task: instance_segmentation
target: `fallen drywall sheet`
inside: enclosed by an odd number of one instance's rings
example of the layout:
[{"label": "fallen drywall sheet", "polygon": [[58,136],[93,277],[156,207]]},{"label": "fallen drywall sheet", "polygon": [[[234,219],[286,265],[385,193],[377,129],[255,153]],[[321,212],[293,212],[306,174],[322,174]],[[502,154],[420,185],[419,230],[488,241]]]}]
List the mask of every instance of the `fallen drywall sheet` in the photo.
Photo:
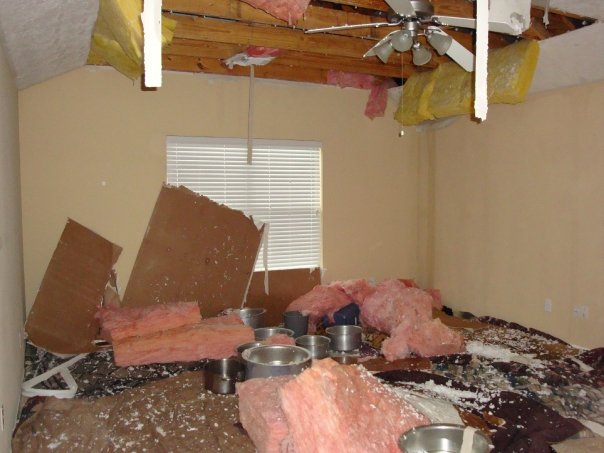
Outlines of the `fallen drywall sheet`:
[{"label": "fallen drywall sheet", "polygon": [[264,272],[255,272],[253,276],[247,298],[247,307],[260,307],[268,309],[265,315],[265,323],[267,326],[278,325],[283,321],[282,315],[286,308],[291,302],[304,294],[308,293],[314,287],[321,284],[321,272],[319,267],[312,270],[306,269],[297,269],[270,271],[268,274],[269,282],[269,293],[266,294],[264,288]]},{"label": "fallen drywall sheet", "polygon": [[105,288],[110,278],[112,269],[121,252],[121,248],[69,218],[49,264],[33,306],[28,316],[25,328],[31,342],[52,352],[67,354],[83,353],[95,350],[93,342],[99,330],[99,324],[94,315],[101,304]]},{"label": "fallen drywall sheet", "polygon": [[251,277],[263,230],[256,227],[253,220],[243,213],[214,202],[185,188],[165,185],[161,190],[133,268],[123,299],[123,306],[141,306],[162,303],[197,301],[203,317],[215,316],[225,309],[239,307],[243,300]]}]

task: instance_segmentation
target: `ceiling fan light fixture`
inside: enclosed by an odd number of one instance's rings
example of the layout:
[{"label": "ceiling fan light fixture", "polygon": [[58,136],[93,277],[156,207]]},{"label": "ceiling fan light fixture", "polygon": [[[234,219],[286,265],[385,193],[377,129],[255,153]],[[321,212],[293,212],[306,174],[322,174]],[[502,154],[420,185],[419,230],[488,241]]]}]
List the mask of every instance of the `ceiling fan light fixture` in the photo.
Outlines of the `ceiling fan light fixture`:
[{"label": "ceiling fan light fixture", "polygon": [[375,47],[374,50],[376,56],[385,64],[387,63],[390,56],[393,53],[394,49],[389,40],[380,45]]},{"label": "ceiling fan light fixture", "polygon": [[390,42],[393,48],[399,52],[403,52],[407,51],[412,47],[413,43],[413,38],[410,34],[403,31],[400,31],[393,33]]},{"label": "ceiling fan light fixture", "polygon": [[453,40],[449,35],[436,31],[432,31],[429,33],[427,33],[426,37],[429,44],[441,55],[445,55],[450,48]]},{"label": "ceiling fan light fixture", "polygon": [[412,47],[413,59],[413,63],[418,66],[426,64],[431,60],[432,54],[430,50],[424,46],[422,46],[419,42],[415,42]]}]

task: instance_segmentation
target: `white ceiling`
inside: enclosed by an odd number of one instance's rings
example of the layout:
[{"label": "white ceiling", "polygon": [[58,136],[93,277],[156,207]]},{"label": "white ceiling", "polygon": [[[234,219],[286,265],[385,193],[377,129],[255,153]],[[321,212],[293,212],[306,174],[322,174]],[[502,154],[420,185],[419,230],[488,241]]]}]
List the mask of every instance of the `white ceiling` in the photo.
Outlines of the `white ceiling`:
[{"label": "white ceiling", "polygon": [[91,35],[97,15],[99,0],[0,0],[0,44],[4,49],[16,79],[16,84],[19,89],[25,88],[71,70],[84,66],[89,52]]},{"label": "white ceiling", "polygon": [[[90,39],[97,14],[99,0],[0,0],[0,44],[4,49],[15,75],[17,87],[23,89],[71,70],[84,66],[89,51]],[[592,76],[585,74],[589,67],[575,66],[574,71],[587,81],[600,80],[604,59],[602,53],[594,52],[593,46],[594,41],[602,43],[603,29],[600,23],[594,26],[584,27],[592,30],[583,33],[583,38],[578,38],[581,29],[572,33],[578,39],[570,39],[564,35],[541,42],[550,60],[563,61],[566,56],[581,57],[580,61],[591,61],[591,66],[595,66],[596,74]],[[549,0],[550,8],[554,8],[604,21],[604,0]],[[548,0],[533,0],[533,3],[544,6]],[[541,65],[542,73],[549,67]],[[547,87],[556,85],[548,82]]]}]

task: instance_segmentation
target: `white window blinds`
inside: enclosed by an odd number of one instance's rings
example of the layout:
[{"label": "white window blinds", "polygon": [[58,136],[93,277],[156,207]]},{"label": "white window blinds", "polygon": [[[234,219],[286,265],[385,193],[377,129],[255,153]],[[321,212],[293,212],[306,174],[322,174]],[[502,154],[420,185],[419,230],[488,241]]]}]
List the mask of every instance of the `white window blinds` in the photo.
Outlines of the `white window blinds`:
[{"label": "white window blinds", "polygon": [[[320,144],[316,142],[271,140],[253,140],[253,160],[251,165],[247,165],[247,141],[243,139],[168,136],[167,141],[167,183],[174,185],[182,185],[217,202],[242,211],[269,225],[268,246],[268,266],[269,270],[319,267],[321,262],[321,191]],[[263,270],[261,249],[255,270]]]}]

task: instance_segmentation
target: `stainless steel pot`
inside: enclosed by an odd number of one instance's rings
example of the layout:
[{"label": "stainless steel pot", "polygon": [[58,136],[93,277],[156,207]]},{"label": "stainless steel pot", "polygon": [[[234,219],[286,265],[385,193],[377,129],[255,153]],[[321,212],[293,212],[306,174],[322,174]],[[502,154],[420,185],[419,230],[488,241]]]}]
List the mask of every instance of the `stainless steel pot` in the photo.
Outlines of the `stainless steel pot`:
[{"label": "stainless steel pot", "polygon": [[319,335],[304,335],[296,338],[296,345],[306,349],[310,352],[312,359],[320,359],[324,358],[328,356],[328,351],[331,340],[327,337]]},{"label": "stainless steel pot", "polygon": [[362,329],[360,326],[350,325],[337,325],[326,328],[327,335],[331,341],[330,348],[334,351],[344,351],[342,352],[352,351],[360,348],[361,344]]},{"label": "stainless steel pot", "polygon": [[261,341],[265,340],[269,337],[278,334],[284,334],[293,337],[294,331],[290,329],[279,327],[261,327],[263,328],[258,328],[254,330],[255,340],[257,341]]},{"label": "stainless steel pot", "polygon": [[245,368],[242,362],[233,358],[225,358],[208,361],[204,369],[204,383],[206,389],[218,394],[231,394],[235,393],[235,384],[244,380],[245,374]]},{"label": "stainless steel pot", "polygon": [[310,352],[303,348],[297,346],[283,345],[267,345],[256,347],[243,351],[242,358],[245,364],[245,373],[246,379],[275,376],[298,374],[311,365],[311,357]]},{"label": "stainless steel pot", "polygon": [[239,315],[245,325],[252,327],[254,329],[259,328],[264,326],[264,320],[265,314],[267,310],[264,308],[243,308],[238,311]]},{"label": "stainless steel pot", "polygon": [[[399,448],[406,453],[442,452],[447,453],[460,453],[463,443],[464,431],[466,427],[462,425],[446,424],[432,424],[413,428],[402,435],[399,440]],[[487,453],[489,450],[489,440],[481,431],[475,430],[471,439],[472,448],[468,451],[472,453]]]}]

